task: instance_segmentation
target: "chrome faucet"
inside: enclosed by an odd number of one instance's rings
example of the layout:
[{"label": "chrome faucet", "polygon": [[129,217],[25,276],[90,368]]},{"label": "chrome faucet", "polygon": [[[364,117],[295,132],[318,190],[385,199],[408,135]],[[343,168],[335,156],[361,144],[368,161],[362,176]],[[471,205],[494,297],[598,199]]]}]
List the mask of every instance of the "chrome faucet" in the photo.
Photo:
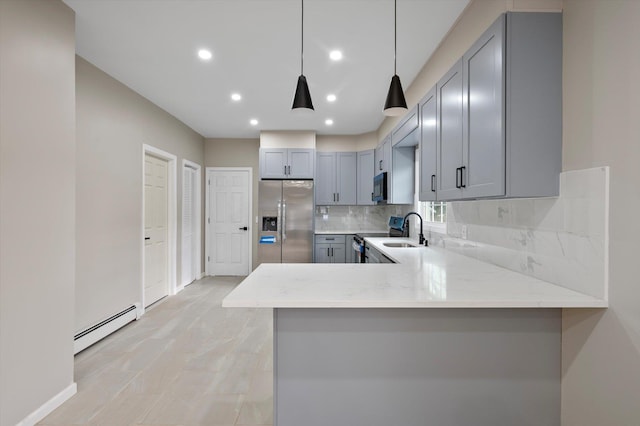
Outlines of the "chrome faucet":
[{"label": "chrome faucet", "polygon": [[407,222],[407,218],[411,215],[417,215],[420,220],[420,226],[419,243],[420,245],[425,244],[425,246],[428,246],[428,242],[425,238],[423,232],[423,220],[420,214],[416,212],[410,212],[405,215],[404,220],[403,227],[407,229],[408,232]]}]

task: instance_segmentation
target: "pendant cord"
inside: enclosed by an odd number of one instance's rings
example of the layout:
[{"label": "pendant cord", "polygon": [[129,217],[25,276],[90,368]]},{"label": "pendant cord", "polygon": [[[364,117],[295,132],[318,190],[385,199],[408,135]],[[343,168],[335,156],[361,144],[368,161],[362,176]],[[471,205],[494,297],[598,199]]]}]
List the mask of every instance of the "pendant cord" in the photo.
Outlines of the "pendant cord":
[{"label": "pendant cord", "polygon": [[394,0],[394,75],[397,75],[396,65],[397,47],[397,0]]},{"label": "pendant cord", "polygon": [[303,66],[304,46],[304,0],[301,0],[302,7],[301,10],[302,10],[301,15],[301,75],[303,75]]}]

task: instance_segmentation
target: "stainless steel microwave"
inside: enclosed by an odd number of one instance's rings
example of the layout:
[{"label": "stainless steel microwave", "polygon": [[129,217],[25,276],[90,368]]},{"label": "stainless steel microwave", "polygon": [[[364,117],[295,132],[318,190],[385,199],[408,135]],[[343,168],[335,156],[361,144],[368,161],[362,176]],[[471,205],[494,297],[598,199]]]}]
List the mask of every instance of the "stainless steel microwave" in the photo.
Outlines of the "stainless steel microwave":
[{"label": "stainless steel microwave", "polygon": [[387,172],[384,172],[374,176],[373,185],[372,201],[379,203],[387,203],[387,197],[388,193],[387,188]]}]

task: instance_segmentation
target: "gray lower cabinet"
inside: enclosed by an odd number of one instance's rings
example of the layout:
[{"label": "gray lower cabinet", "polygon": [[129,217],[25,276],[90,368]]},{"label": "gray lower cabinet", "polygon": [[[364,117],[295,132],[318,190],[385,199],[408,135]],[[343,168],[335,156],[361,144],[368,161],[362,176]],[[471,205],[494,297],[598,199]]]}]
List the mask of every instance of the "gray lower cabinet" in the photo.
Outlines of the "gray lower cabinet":
[{"label": "gray lower cabinet", "polygon": [[345,242],[346,240],[345,235],[315,235],[315,254],[314,263],[346,263],[346,247]]},{"label": "gray lower cabinet", "polygon": [[315,149],[293,148],[260,148],[259,156],[260,166],[260,175],[262,179],[313,179],[314,175],[315,153]]},{"label": "gray lower cabinet", "polygon": [[[558,13],[525,13],[509,12],[496,20],[491,26],[436,85],[437,167],[435,182],[437,199],[442,201],[496,197],[537,197],[558,195],[562,152],[562,15]],[[432,113],[423,111],[421,145],[432,151],[433,132],[425,126],[431,122],[424,116]],[[422,165],[420,198],[428,200],[429,171],[431,164]],[[430,106],[430,98],[428,94],[423,101],[423,107]],[[426,152],[421,154],[421,161],[425,161]]]},{"label": "gray lower cabinet", "polygon": [[357,152],[318,152],[316,156],[316,165],[317,163],[315,199],[317,205],[355,205],[357,201]]},{"label": "gray lower cabinet", "polygon": [[375,150],[362,151],[357,153],[357,205],[371,205],[376,204],[372,201],[373,187],[374,168],[375,154]]}]

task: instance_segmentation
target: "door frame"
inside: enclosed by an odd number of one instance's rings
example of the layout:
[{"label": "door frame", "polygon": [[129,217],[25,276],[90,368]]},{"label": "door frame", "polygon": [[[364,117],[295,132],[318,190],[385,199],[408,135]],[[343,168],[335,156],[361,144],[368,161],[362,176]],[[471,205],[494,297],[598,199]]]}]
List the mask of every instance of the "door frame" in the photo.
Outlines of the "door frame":
[{"label": "door frame", "polygon": [[168,162],[168,212],[167,216],[168,230],[167,258],[168,260],[168,295],[174,295],[177,293],[176,282],[177,240],[177,156],[147,144],[142,144],[141,173],[141,204],[142,206],[140,239],[141,267],[140,275],[141,279],[140,285],[141,315],[145,313],[145,297],[144,293],[145,277],[145,245],[144,240],[145,234],[145,199],[144,195],[145,163],[145,156],[149,154]]},{"label": "door frame", "polygon": [[248,274],[253,270],[253,242],[254,228],[252,219],[253,213],[253,168],[249,167],[206,167],[206,181],[205,185],[206,189],[205,202],[205,216],[207,219],[205,222],[205,259],[205,272],[207,276],[211,276],[213,271],[210,270],[209,263],[211,238],[210,233],[211,229],[210,224],[210,186],[210,173],[217,171],[227,172],[240,171],[244,171],[248,172],[248,203],[249,201],[247,222],[251,231],[247,233],[248,243]]},{"label": "door frame", "polygon": [[[195,227],[194,228],[194,234],[196,251],[193,255],[196,263],[196,274],[195,279],[197,280],[202,278],[204,274],[202,271],[202,172],[202,168],[199,164],[189,160],[183,159],[181,172],[185,167],[189,167],[195,170],[195,186],[193,189],[193,194],[195,198],[193,219]],[[181,282],[176,291],[181,291],[188,283]],[[185,234],[181,222],[181,235]],[[181,242],[181,266],[182,264],[182,240]],[[182,190],[184,190],[184,182],[182,182]],[[182,197],[184,200],[184,194],[182,191]]]}]

